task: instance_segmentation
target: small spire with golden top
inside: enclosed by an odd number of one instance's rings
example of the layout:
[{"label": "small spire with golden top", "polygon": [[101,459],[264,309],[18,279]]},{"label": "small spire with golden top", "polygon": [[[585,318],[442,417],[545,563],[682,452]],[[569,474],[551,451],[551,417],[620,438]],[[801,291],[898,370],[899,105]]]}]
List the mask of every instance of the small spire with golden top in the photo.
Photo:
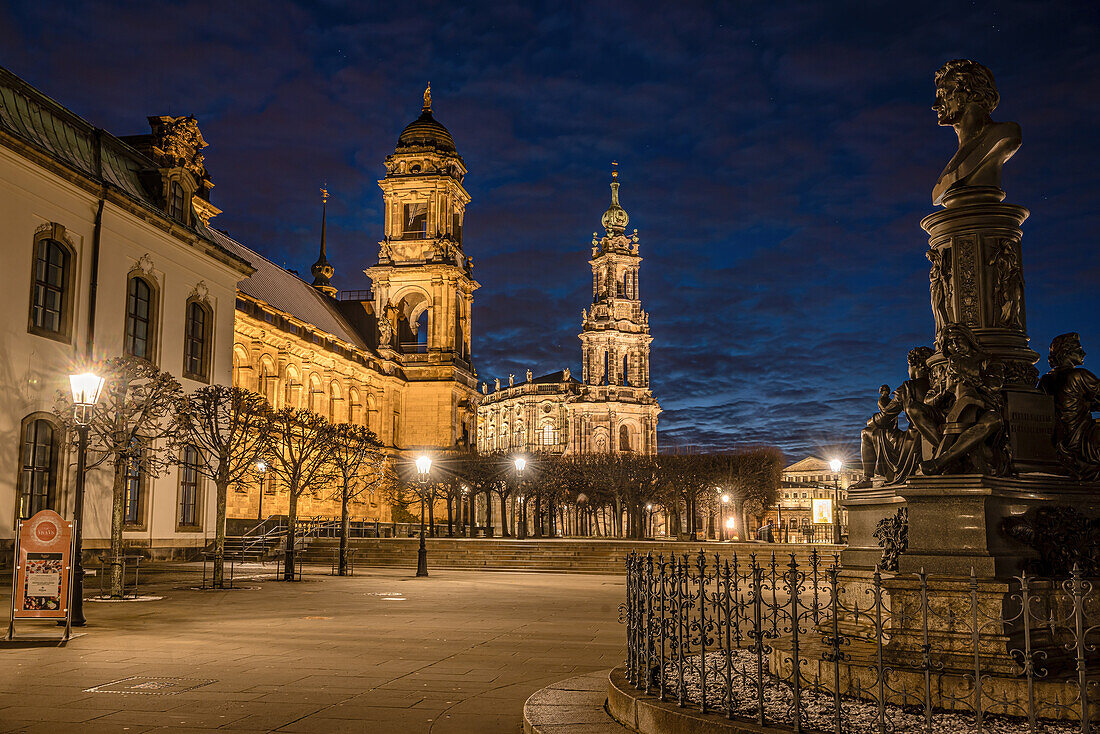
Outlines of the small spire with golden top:
[{"label": "small spire with golden top", "polygon": [[429,80],[423,96],[423,105],[422,112],[431,112],[432,99],[431,96],[431,85]]},{"label": "small spire with golden top", "polygon": [[327,259],[326,231],[327,217],[327,200],[329,196],[326,184],[320,190],[322,201],[322,221],[319,258],[311,268],[311,272],[314,276],[313,287],[325,294],[334,297],[338,292],[336,288],[330,284],[330,280],[334,274],[334,269]]}]

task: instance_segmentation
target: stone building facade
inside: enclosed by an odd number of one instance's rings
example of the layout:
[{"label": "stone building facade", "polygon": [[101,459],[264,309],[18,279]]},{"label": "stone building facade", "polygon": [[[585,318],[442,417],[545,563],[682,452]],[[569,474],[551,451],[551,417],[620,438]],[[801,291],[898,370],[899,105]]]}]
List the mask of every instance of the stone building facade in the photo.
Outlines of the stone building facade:
[{"label": "stone building facade", "polygon": [[[187,392],[208,384],[231,383],[236,282],[253,272],[248,260],[224,246],[206,224],[217,211],[207,199],[211,184],[203,164],[204,141],[192,117],[151,117],[149,134],[120,139],[96,127],[0,67],[0,291],[8,317],[0,328],[0,437],[0,545],[10,545],[16,521],[46,508],[72,518],[76,459],[53,412],[58,392],[68,392],[68,375],[99,359],[127,355],[147,360],[176,376]],[[151,477],[137,467],[126,480],[124,542],[161,554],[203,547],[213,532],[214,488],[189,469],[182,461],[161,477]],[[111,524],[112,468],[105,464],[88,472],[83,544],[89,549],[107,547]]]},{"label": "stone building facade", "polygon": [[612,172],[611,204],[600,219],[606,234],[599,238],[594,232],[591,244],[592,305],[582,311],[582,369],[579,381],[568,369],[535,378],[529,370],[525,380],[517,383],[511,375],[505,387],[497,379],[491,389],[483,383],[481,404],[478,409],[478,451],[546,452],[559,454],[626,453],[656,454],[659,407],[650,388],[650,336],[647,312],[642,308],[639,284],[640,257],[638,233],[626,234],[629,217],[619,202],[618,170]]}]

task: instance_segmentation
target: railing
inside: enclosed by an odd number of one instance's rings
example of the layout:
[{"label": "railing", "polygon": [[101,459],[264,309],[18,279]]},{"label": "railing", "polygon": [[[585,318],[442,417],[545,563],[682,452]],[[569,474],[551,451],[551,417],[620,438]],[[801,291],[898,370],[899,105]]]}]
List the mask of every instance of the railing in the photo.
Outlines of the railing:
[{"label": "railing", "polygon": [[627,600],[622,609],[627,631],[626,679],[638,690],[683,707],[789,730],[860,734],[867,732],[985,732],[1000,734],[1096,732],[1100,718],[1099,601],[1093,584],[1075,568],[1069,578],[1051,580],[1022,575],[1009,581],[931,578],[926,574],[849,574],[813,549],[808,560],[732,557],[631,555],[627,560]]}]

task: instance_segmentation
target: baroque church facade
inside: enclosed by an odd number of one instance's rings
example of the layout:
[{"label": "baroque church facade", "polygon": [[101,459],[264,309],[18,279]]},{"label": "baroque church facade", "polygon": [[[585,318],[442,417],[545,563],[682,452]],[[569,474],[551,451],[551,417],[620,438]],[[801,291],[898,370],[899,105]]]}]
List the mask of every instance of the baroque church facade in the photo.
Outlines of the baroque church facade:
[{"label": "baroque church facade", "polygon": [[[472,260],[463,253],[462,230],[469,196],[462,184],[467,171],[450,132],[433,117],[430,87],[425,92],[421,115],[402,130],[394,152],[385,159],[385,176],[378,182],[383,196],[385,221],[376,264],[364,270],[372,284],[371,290],[339,292],[331,283],[336,267],[327,258],[323,207],[320,252],[308,283],[219,232],[218,241],[254,264],[258,271],[239,285],[234,348],[234,384],[259,392],[276,408],[289,406],[318,412],[331,422],[362,424],[374,432],[395,457],[406,451],[461,449],[472,444],[478,395],[471,357],[471,310],[474,291],[480,286],[473,277]],[[260,477],[254,486],[242,487],[229,502],[229,517],[258,519],[286,511],[288,498],[277,477]],[[321,487],[299,498],[300,517],[339,517],[339,504],[332,493]],[[352,502],[351,515],[354,520],[390,520],[390,508],[371,493]]]},{"label": "baroque church facade", "polygon": [[529,369],[521,383],[510,376],[507,386],[496,380],[491,388],[483,383],[481,401],[477,411],[479,451],[539,452],[564,455],[622,453],[656,454],[659,407],[650,387],[650,336],[648,314],[642,307],[639,285],[640,257],[637,228],[627,236],[629,216],[619,203],[618,170],[612,170],[611,204],[602,216],[603,236],[593,235],[591,245],[592,305],[582,310],[581,344],[582,368],[579,380],[569,368],[536,378]]}]

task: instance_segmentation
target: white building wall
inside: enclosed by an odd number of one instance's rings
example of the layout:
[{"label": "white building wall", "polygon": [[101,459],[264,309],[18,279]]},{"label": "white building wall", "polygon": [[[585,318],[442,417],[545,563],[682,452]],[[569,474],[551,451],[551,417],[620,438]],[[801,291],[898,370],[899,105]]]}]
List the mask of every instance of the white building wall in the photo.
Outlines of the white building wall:
[{"label": "white building wall", "polygon": [[[58,391],[68,390],[68,374],[82,366],[87,335],[92,246],[98,195],[89,181],[52,171],[0,144],[0,303],[6,316],[0,326],[0,543],[10,544],[16,522],[21,429],[24,417],[37,411],[52,412]],[[122,354],[127,275],[145,257],[160,288],[156,358],[159,367],[179,377],[182,373],[185,304],[201,281],[205,286],[214,318],[210,378],[213,383],[231,385],[234,305],[237,281],[243,276],[237,265],[216,259],[202,250],[206,245],[181,228],[173,234],[127,210],[126,201],[111,202],[112,193],[104,207],[99,264],[94,358],[113,357]],[[68,344],[27,332],[35,233],[42,224],[61,224],[75,253],[72,336]],[[213,530],[213,485],[205,481],[201,497],[202,532],[177,532],[178,477],[174,471],[149,483],[143,530],[125,533],[126,539],[157,548],[203,545]],[[84,535],[86,548],[104,547],[110,532],[111,468],[104,466],[88,473]],[[64,517],[72,517],[75,452],[64,449],[58,457],[57,509]],[[201,384],[180,378],[186,392]]]}]

